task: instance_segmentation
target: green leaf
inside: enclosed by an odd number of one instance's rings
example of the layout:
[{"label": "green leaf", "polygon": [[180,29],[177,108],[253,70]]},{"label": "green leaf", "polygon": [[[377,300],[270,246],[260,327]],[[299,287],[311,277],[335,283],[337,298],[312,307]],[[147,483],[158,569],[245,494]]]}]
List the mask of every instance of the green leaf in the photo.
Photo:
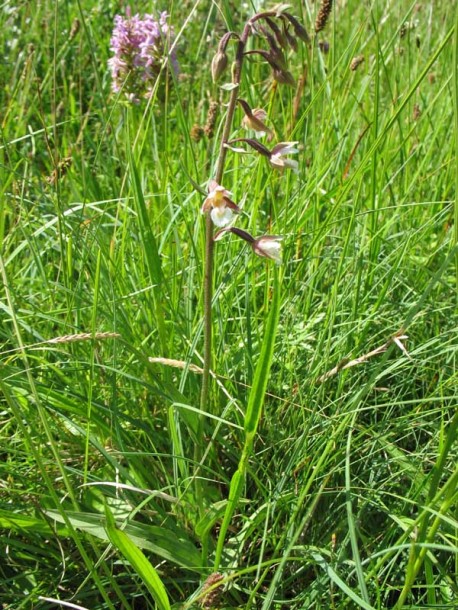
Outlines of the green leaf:
[{"label": "green leaf", "polygon": [[131,180],[131,184],[138,213],[141,233],[141,237],[151,282],[157,286],[161,284],[162,276],[161,262],[156,239],[153,233],[150,222],[147,208],[143,193],[140,179],[136,165],[132,153],[129,156],[129,165]]},{"label": "green leaf", "polygon": [[247,435],[253,436],[256,432],[261,416],[273,356],[280,309],[280,283],[278,279],[278,272],[275,268],[273,295],[271,304],[271,308],[264,333],[260,356],[256,368],[252,388],[250,392],[244,424],[244,428]]},{"label": "green leaf", "polygon": [[318,564],[323,569],[334,584],[338,587],[361,608],[365,610],[375,610],[373,606],[368,603],[363,599],[339,577],[335,571],[325,560],[323,556],[317,553],[311,553]]},{"label": "green leaf", "polygon": [[112,514],[106,505],[105,516],[106,514],[106,531],[111,542],[122,554],[143,581],[157,604],[160,610],[170,610],[170,605],[166,590],[157,572],[139,548],[134,543],[125,532],[117,528]]},{"label": "green leaf", "polygon": [[[148,549],[162,558],[175,564],[190,570],[199,571],[201,564],[201,558],[200,554],[194,545],[180,529],[172,530],[166,527],[160,527],[134,522],[130,522],[122,529],[139,548]],[[108,538],[102,515],[97,514],[72,512],[68,511],[67,517],[74,528],[92,535],[107,542]],[[46,514],[58,522],[64,522],[61,516],[57,511],[47,510]]]}]

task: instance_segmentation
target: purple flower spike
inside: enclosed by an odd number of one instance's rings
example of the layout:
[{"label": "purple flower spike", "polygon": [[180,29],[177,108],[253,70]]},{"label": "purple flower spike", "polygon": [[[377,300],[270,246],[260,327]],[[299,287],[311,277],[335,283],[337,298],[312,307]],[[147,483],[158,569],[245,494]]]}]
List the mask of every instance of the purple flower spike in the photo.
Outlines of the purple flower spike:
[{"label": "purple flower spike", "polygon": [[112,34],[110,50],[115,54],[107,61],[112,77],[112,89],[116,94],[122,90],[128,100],[137,103],[143,98],[151,97],[155,83],[167,60],[173,71],[178,74],[179,68],[175,51],[169,51],[174,39],[173,29],[167,22],[167,13],[161,13],[158,21],[150,14],[145,14],[142,19],[138,14],[131,16],[130,11],[126,11],[126,18],[116,14],[114,21],[115,25]]}]

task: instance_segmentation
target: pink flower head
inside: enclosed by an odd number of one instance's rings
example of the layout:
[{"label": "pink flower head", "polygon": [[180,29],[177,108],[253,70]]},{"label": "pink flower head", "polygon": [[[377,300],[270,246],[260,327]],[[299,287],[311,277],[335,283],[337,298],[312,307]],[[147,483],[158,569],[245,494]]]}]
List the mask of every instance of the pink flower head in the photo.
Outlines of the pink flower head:
[{"label": "pink flower head", "polygon": [[224,188],[223,186],[217,184],[216,180],[210,180],[208,188],[209,193],[204,202],[201,208],[201,213],[205,213],[210,212],[213,223],[218,227],[224,227],[230,224],[233,219],[234,213],[238,213],[241,211],[238,205],[231,200],[232,193]]},{"label": "pink flower head", "polygon": [[138,14],[132,16],[127,10],[126,18],[116,14],[114,20],[115,24],[112,35],[110,48],[114,55],[107,61],[112,77],[112,90],[116,93],[123,91],[129,101],[139,102],[142,97],[147,98],[152,94],[156,80],[168,59],[173,71],[178,74],[179,68],[174,49],[169,51],[174,39],[173,29],[167,24],[167,13],[163,12],[157,21],[151,14],[145,14],[142,19]]}]

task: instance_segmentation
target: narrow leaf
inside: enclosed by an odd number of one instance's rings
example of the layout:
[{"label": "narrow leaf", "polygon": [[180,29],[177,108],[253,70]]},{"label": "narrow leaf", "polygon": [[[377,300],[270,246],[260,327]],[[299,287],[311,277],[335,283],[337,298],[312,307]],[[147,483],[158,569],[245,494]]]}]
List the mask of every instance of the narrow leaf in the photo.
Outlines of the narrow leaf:
[{"label": "narrow leaf", "polygon": [[118,529],[115,524],[114,519],[107,506],[105,512],[107,521],[106,526],[106,531],[111,542],[122,554],[143,581],[157,604],[160,610],[170,610],[170,606],[166,590],[157,572],[142,552],[123,531]]}]

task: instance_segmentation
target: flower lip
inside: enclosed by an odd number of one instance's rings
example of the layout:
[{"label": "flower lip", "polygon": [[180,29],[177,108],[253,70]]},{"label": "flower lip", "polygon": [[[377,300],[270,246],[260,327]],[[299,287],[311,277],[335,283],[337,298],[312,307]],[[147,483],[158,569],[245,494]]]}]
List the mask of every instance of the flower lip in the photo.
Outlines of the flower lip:
[{"label": "flower lip", "polygon": [[232,210],[228,207],[214,207],[210,213],[211,218],[214,224],[219,228],[228,226],[233,220],[234,214]]},{"label": "flower lip", "polygon": [[287,168],[291,169],[297,173],[298,171],[299,165],[296,160],[282,158],[280,154],[271,156],[270,163],[275,167],[282,168],[280,169]]}]

